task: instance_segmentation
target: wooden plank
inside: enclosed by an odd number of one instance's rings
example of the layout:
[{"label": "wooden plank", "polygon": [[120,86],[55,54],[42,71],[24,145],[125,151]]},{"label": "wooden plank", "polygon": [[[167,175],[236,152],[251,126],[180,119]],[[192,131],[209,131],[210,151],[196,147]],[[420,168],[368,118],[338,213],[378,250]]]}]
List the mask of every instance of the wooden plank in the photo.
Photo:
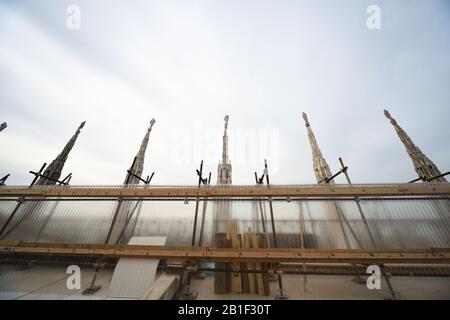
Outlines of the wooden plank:
[{"label": "wooden plank", "polygon": [[[228,234],[231,241],[231,247],[235,249],[241,248],[240,247],[240,245],[238,235],[237,226],[237,222],[233,221],[229,221],[228,224]],[[239,273],[233,273],[232,271],[231,278],[231,292],[234,293],[241,293],[242,291],[242,287],[241,274]],[[232,269],[240,269],[240,264],[236,262],[231,263]]]},{"label": "wooden plank", "polygon": [[[227,279],[227,291],[228,293],[231,292],[231,280],[232,274],[231,272],[227,272],[226,275]],[[228,236],[227,238],[227,248],[231,248],[231,239],[228,239]],[[227,263],[227,268],[231,269],[232,267],[233,266],[229,263]]]},{"label": "wooden plank", "polygon": [[118,258],[127,257],[158,259],[229,262],[237,263],[246,262],[262,263],[267,262],[290,262],[343,263],[375,263],[450,263],[450,248],[408,249],[281,249],[253,248],[249,249],[170,246],[126,245],[107,245],[91,244],[28,242],[22,241],[16,246],[0,241],[0,252],[5,259],[8,253],[29,254],[34,254],[50,256],[89,256]]},{"label": "wooden plank", "polygon": [[450,183],[430,183],[410,184],[355,185],[340,184],[278,186],[274,185],[269,188],[261,186],[217,186],[187,187],[160,187],[156,186],[136,187],[124,187],[120,186],[114,187],[81,187],[65,186],[43,187],[35,186],[31,188],[27,187],[0,187],[0,197],[34,197],[41,198],[52,197],[63,198],[67,197],[114,198],[167,198],[206,197],[210,198],[221,197],[310,197],[370,197],[393,196],[450,196]]},{"label": "wooden plank", "polygon": [[[268,273],[263,273],[262,276],[262,281],[263,289],[262,293],[260,290],[260,294],[262,294],[266,296],[270,296],[269,277]],[[257,236],[258,247],[263,248],[266,246],[265,235],[263,234]],[[267,271],[268,267],[267,263],[261,263],[261,268],[263,271]]]},{"label": "wooden plank", "polygon": [[[229,292],[227,282],[227,276],[226,272],[217,272],[217,270],[214,274],[214,294],[225,294]],[[215,235],[214,246],[217,248],[227,248],[227,238],[226,233],[216,233]],[[222,262],[216,262],[215,267],[219,269],[226,269],[229,264]]]},{"label": "wooden plank", "polygon": [[[250,292],[249,283],[248,273],[246,272],[247,270],[247,263],[240,263],[240,270],[242,270],[241,275],[240,273],[241,280],[242,292],[244,293],[248,293]],[[244,248],[244,243],[243,236],[242,234],[238,234],[239,241],[241,249],[242,248]]]},{"label": "wooden plank", "polygon": [[[248,283],[249,293],[254,294],[252,293],[256,293],[256,289],[255,287],[256,281],[255,274],[253,273],[248,273],[247,277],[248,279]],[[252,247],[251,244],[251,238],[250,240],[251,234],[251,229],[249,228],[248,232],[244,234],[244,248],[248,249]],[[248,263],[247,262],[246,267],[248,271],[253,271],[255,270],[254,265],[253,263]]]},{"label": "wooden plank", "polygon": [[[261,273],[255,273],[255,282],[256,286],[255,290],[257,294],[263,294],[264,292],[264,287],[263,278]],[[259,236],[255,235],[251,235],[251,243],[253,248],[259,248],[260,244],[259,240]],[[255,269],[256,271],[260,271],[262,270],[261,265],[260,263],[255,263]]]}]

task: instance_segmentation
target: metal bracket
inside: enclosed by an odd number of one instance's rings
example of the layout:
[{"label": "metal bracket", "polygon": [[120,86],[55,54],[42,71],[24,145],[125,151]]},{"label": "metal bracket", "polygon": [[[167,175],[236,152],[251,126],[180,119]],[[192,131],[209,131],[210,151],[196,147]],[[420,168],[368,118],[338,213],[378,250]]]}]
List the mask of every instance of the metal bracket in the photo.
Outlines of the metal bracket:
[{"label": "metal bracket", "polygon": [[128,183],[130,175],[136,178],[142,182],[147,185],[150,184],[151,181],[155,173],[156,172],[151,172],[153,173],[149,176],[147,176],[145,180],[141,177],[135,174],[132,170],[134,167],[137,157],[135,157],[132,164],[131,168],[127,170],[128,175],[126,180],[126,184]]},{"label": "metal bracket", "polygon": [[425,182],[427,182],[432,181],[445,176],[450,174],[450,171],[449,171],[447,172],[446,172],[437,176],[427,179],[423,177],[420,177],[416,179],[410,181],[407,183],[413,183],[421,180]]},{"label": "metal bracket", "polygon": [[6,180],[7,180],[10,175],[11,174],[8,174],[6,175],[0,179],[0,186],[6,185],[5,184]]},{"label": "metal bracket", "polygon": [[60,185],[69,185],[69,183],[72,177],[72,173],[69,173],[63,180],[59,180],[51,178],[42,174],[42,173],[45,168],[47,164],[48,163],[44,163],[38,172],[33,171],[29,171],[29,173],[33,174],[35,177],[31,183],[29,187],[32,187],[40,177],[47,179],[47,180],[55,182]]},{"label": "metal bracket", "polygon": [[209,185],[211,181],[211,172],[209,172],[209,177],[207,178],[203,178],[203,160],[201,160],[200,168],[195,170],[199,178],[198,184],[199,188],[201,184],[205,185]]},{"label": "metal bracket", "polygon": [[187,269],[185,270],[191,273],[194,273],[198,271],[198,265],[194,264],[188,263],[185,268]]}]

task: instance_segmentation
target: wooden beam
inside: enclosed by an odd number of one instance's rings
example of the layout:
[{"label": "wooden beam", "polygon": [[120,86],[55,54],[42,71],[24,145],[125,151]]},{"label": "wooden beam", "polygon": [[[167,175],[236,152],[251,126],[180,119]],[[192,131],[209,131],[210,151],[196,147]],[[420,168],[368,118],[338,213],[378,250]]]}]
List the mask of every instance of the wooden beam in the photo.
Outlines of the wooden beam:
[{"label": "wooden beam", "polygon": [[[228,235],[231,241],[231,247],[236,250],[239,250],[240,246],[240,242],[239,242],[237,222],[235,221],[229,221],[228,224]],[[241,274],[232,272],[231,277],[231,292],[234,293],[241,293],[242,291],[242,287]],[[240,268],[240,264],[235,262],[231,264],[231,268],[235,270]]]},{"label": "wooden beam", "polygon": [[450,263],[450,248],[434,249],[373,249],[369,250],[357,249],[269,249],[265,248],[259,249],[212,248],[206,247],[131,245],[110,245],[63,243],[48,243],[13,241],[0,241],[0,253],[5,254],[9,253],[54,256],[95,256],[117,258],[129,257],[134,258],[168,259],[177,260],[232,262],[280,262],[353,263],[370,264],[393,263]]},{"label": "wooden beam", "polygon": [[[214,277],[214,294],[225,294],[229,292],[228,280],[228,273],[224,272],[215,272]],[[215,234],[214,243],[215,248],[227,248],[227,240],[226,233],[221,233],[219,232]],[[215,267],[219,269],[228,269],[228,264],[221,262],[216,262]]]},{"label": "wooden beam", "polygon": [[422,184],[394,184],[372,185],[350,185],[346,184],[340,185],[309,185],[275,186],[268,188],[264,186],[205,186],[199,187],[158,187],[152,186],[140,187],[136,186],[128,187],[80,187],[66,186],[42,187],[38,186],[30,188],[26,187],[0,187],[0,197],[35,197],[39,198],[54,197],[62,198],[66,197],[89,198],[172,198],[201,197],[215,198],[219,197],[367,197],[390,196],[450,196],[450,183],[424,183]]}]

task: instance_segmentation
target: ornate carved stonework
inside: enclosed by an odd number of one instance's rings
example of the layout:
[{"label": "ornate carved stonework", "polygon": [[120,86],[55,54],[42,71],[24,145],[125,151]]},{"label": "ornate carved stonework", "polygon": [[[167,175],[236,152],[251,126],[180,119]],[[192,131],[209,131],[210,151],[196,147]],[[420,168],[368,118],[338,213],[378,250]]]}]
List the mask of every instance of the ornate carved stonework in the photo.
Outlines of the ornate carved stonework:
[{"label": "ornate carved stonework", "polygon": [[52,162],[46,169],[43,174],[45,176],[45,177],[41,177],[37,180],[36,185],[55,185],[57,182],[44,178],[48,177],[54,180],[59,180],[65,163],[67,159],[69,154],[75,143],[81,130],[85,124],[84,120],[80,125],[75,133],[66,145],[62,151]]},{"label": "ornate carved stonework", "polygon": [[232,182],[232,171],[231,162],[229,161],[228,148],[228,139],[227,132],[229,117],[227,114],[224,119],[225,123],[224,125],[223,146],[222,160],[223,161],[219,162],[218,169],[218,176],[217,183],[220,184],[231,184]]},{"label": "ornate carved stonework", "polygon": [[[331,177],[332,175],[331,171],[328,165],[319,148],[314,134],[311,128],[307,115],[303,111],[302,115],[305,122],[306,130],[307,128],[308,137],[311,147],[312,151],[313,163],[313,167],[317,182],[320,183],[325,183],[327,178]],[[334,183],[333,179],[328,183]]]},{"label": "ornate carved stonework", "polygon": [[[394,127],[401,141],[404,145],[408,154],[412,161],[415,170],[419,177],[425,180],[441,175],[440,171],[434,163],[415,145],[407,134],[397,123],[397,122],[390,114],[387,110],[384,110],[384,113]],[[439,178],[432,181],[439,182],[446,182],[447,180],[443,177]]]},{"label": "ornate carved stonework", "polygon": [[[139,150],[137,154],[136,155],[136,160],[134,163],[134,167],[130,169],[134,174],[138,176],[142,176],[144,164],[145,154],[148,144],[150,133],[155,122],[155,118],[151,119],[150,124],[145,135],[143,139]],[[125,176],[124,184],[139,184],[140,180],[133,176],[128,177],[128,173],[126,177]]]}]

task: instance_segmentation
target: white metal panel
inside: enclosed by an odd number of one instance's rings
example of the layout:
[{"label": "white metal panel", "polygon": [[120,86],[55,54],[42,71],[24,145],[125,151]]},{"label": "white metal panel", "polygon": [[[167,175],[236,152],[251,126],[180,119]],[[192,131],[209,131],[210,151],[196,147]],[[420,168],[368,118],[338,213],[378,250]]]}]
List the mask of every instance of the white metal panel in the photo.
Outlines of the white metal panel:
[{"label": "white metal panel", "polygon": [[[122,298],[130,298],[139,299],[147,292],[152,285],[154,281],[159,261],[159,259],[143,259],[123,258],[119,260],[114,272],[107,297]],[[132,237],[128,244],[137,245],[165,245],[166,237]]]}]

